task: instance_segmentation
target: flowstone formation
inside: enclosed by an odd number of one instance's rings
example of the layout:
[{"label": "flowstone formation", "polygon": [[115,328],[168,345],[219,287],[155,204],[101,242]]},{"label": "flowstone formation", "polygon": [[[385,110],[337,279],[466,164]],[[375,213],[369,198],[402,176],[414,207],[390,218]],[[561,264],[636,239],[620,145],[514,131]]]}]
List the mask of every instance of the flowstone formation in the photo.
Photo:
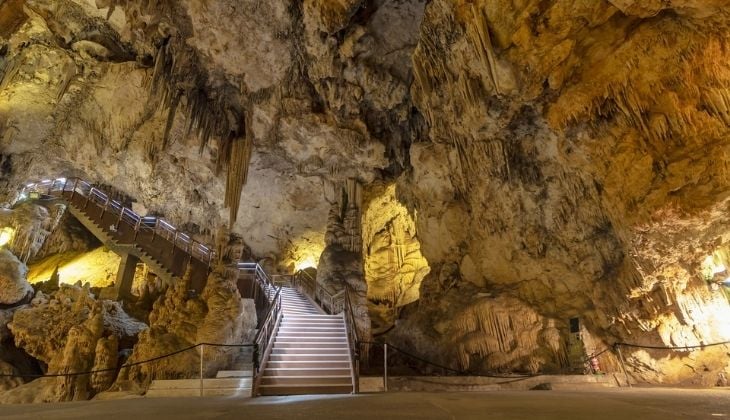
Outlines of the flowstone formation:
[{"label": "flowstone formation", "polygon": [[[199,296],[190,296],[185,282],[181,282],[168,289],[164,295],[156,301],[149,316],[150,328],[141,333],[131,355],[127,361],[131,363],[150,359],[178,351],[199,343],[230,344],[249,344],[253,339],[257,322],[255,307],[251,299],[242,299],[235,282],[219,272],[214,272],[209,276],[206,286]],[[146,386],[154,379],[174,379],[199,377],[200,352],[196,349],[150,363],[125,368],[120,374],[115,385],[119,389],[129,389],[129,381]],[[214,377],[217,371],[229,368],[242,350],[238,347],[215,347],[207,346],[204,355],[205,376]]]},{"label": "flowstone formation", "polygon": [[368,314],[367,289],[363,271],[363,259],[361,239],[361,220],[360,220],[362,196],[361,186],[354,180],[349,180],[342,192],[341,199],[333,203],[330,211],[327,231],[325,237],[326,246],[321,255],[316,275],[316,283],[333,297],[348,293],[356,325],[358,336],[361,341],[369,341],[372,336],[371,320]]},{"label": "flowstone formation", "polygon": [[[578,319],[586,354],[620,341],[651,346],[695,346],[730,340],[730,309],[723,284],[728,277],[728,164],[729,6],[714,0],[438,0],[242,1],[0,0],[0,202],[10,202],[27,179],[77,175],[123,192],[141,214],[160,214],[210,244],[216,227],[227,223],[254,257],[284,271],[317,261],[322,284],[352,284],[358,292],[360,322],[372,315],[374,332],[406,349],[476,373],[492,371],[565,371],[572,366],[571,320]],[[686,351],[623,349],[630,375],[640,382],[713,385],[730,376],[727,345]],[[0,226],[14,228],[21,262],[40,250],[32,244],[51,224]],[[354,212],[340,200],[340,187],[352,179],[362,185],[366,198]],[[600,363],[613,369],[617,355],[607,352]]]},{"label": "flowstone formation", "polygon": [[368,192],[363,212],[363,234],[364,273],[367,284],[367,294],[371,318],[376,326],[376,332],[386,330],[393,325],[403,307],[417,301],[420,297],[421,282],[430,271],[428,263],[421,253],[415,223],[407,208],[396,199],[396,184],[384,185],[376,184]]}]

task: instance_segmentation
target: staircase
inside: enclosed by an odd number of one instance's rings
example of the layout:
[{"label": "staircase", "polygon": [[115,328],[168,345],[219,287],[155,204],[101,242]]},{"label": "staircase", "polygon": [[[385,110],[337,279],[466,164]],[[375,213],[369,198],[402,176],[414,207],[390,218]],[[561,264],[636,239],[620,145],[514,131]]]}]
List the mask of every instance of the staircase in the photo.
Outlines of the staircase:
[{"label": "staircase", "polygon": [[283,315],[268,359],[264,362],[263,371],[258,388],[259,395],[338,394],[353,392],[352,363],[345,323],[343,315],[326,315],[306,297],[291,287],[282,287],[282,309]]},{"label": "staircase", "polygon": [[150,270],[163,280],[167,284],[174,284],[178,279],[171,271],[137,244],[123,244],[113,237],[96,221],[90,217],[81,209],[69,203],[67,209],[77,220],[109,249],[117,254],[128,253],[135,256],[148,266]]}]

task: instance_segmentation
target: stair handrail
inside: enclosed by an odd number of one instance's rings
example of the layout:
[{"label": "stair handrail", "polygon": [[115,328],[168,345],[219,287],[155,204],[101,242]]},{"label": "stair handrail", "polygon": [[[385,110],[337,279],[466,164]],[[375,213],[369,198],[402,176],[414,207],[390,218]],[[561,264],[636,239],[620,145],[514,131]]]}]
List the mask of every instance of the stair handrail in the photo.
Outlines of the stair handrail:
[{"label": "stair handrail", "polygon": [[353,383],[353,393],[359,393],[360,361],[360,343],[355,320],[354,313],[349,286],[346,285],[344,291],[344,309],[343,314],[347,335],[350,354],[352,362],[351,366]]},{"label": "stair handrail", "polygon": [[306,270],[299,270],[294,275],[292,279],[292,286],[315,301],[326,312],[332,315],[341,314],[345,309],[344,299],[345,297],[344,290],[333,294],[328,290],[320,285]]},{"label": "stair handrail", "polygon": [[[102,206],[104,212],[109,211],[119,216],[116,227],[122,222],[128,223],[137,232],[144,229],[152,229],[154,233],[170,241],[173,245],[210,266],[216,261],[216,254],[212,247],[204,243],[191,238],[189,234],[180,231],[165,219],[152,216],[141,216],[129,208],[124,206],[116,200],[111,200],[109,196],[88,182],[77,177],[63,178],[48,179],[24,184],[19,193],[19,201],[33,193],[52,195],[56,192],[72,192],[72,196],[77,193],[87,198],[87,205],[90,200]],[[150,222],[154,222],[151,227]]]},{"label": "stair handrail", "polygon": [[268,312],[254,338],[253,373],[253,395],[256,396],[256,389],[262,373],[262,361],[266,359],[271,351],[275,337],[275,333],[282,317],[282,305],[281,294],[282,286],[279,286],[276,290],[273,300]]}]

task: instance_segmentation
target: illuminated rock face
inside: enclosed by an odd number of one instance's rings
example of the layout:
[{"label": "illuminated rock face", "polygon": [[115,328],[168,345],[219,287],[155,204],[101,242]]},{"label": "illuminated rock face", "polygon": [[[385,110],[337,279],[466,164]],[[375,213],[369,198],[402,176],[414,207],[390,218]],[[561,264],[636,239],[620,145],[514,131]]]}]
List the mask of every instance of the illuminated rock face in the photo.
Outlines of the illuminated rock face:
[{"label": "illuminated rock face", "polygon": [[8,250],[0,249],[0,304],[5,305],[13,305],[32,295],[32,288],[26,279],[27,267],[12,254]]},{"label": "illuminated rock face", "polygon": [[[190,123],[208,115],[191,104],[202,103],[217,116],[209,126],[239,128],[242,119],[255,146],[234,229],[258,258],[267,257],[287,270],[300,260],[317,261],[311,249],[323,250],[321,275],[361,275],[370,287],[359,289],[378,327],[396,326],[386,337],[415,352],[475,370],[560,370],[565,366],[568,319],[578,317],[591,339],[591,351],[618,341],[665,346],[695,345],[727,339],[728,304],[715,283],[728,273],[706,280],[701,265],[709,255],[728,267],[728,76],[728,6],[717,0],[640,1],[628,0],[468,1],[452,0],[258,2],[254,1],[183,2],[85,1],[26,1],[31,12],[3,6],[0,45],[0,196],[7,197],[29,176],[80,175],[112,186],[137,199],[136,208],[159,212],[205,239],[229,213],[224,209],[225,175],[217,173],[218,158],[227,151],[214,140],[202,147]],[[638,379],[659,382],[713,384],[727,368],[727,347],[686,353],[625,350],[630,370]],[[338,201],[340,188],[349,178],[357,178],[372,195],[363,201],[361,241],[345,229],[327,232],[329,204]],[[150,88],[154,73],[185,96],[165,95]],[[162,47],[176,58],[177,67],[158,72]],[[363,255],[343,262],[340,251]]]},{"label": "illuminated rock face", "polygon": [[[199,343],[232,344],[245,344],[251,342],[255,333],[256,321],[256,312],[252,299],[241,299],[235,282],[213,272],[208,279],[206,286],[199,296],[188,296],[188,290],[183,282],[171,288],[155,303],[149,316],[150,328],[141,333],[131,355],[127,361],[131,363],[152,358],[177,351]],[[174,357],[164,359],[152,364],[144,364],[123,370],[116,382],[123,387],[126,380],[148,385],[154,379],[174,379],[190,377],[198,377],[199,355],[198,351],[186,351]],[[237,348],[224,348],[208,347],[205,352],[206,361],[205,365],[207,377],[214,377],[218,370],[225,370],[236,356]]]},{"label": "illuminated rock face", "polygon": [[363,211],[363,244],[365,279],[367,283],[367,294],[371,316],[378,329],[386,329],[392,326],[397,318],[402,307],[418,300],[420,296],[421,282],[430,271],[428,262],[421,254],[414,221],[407,208],[397,200],[395,184],[385,185],[375,185],[369,193],[370,199]]}]

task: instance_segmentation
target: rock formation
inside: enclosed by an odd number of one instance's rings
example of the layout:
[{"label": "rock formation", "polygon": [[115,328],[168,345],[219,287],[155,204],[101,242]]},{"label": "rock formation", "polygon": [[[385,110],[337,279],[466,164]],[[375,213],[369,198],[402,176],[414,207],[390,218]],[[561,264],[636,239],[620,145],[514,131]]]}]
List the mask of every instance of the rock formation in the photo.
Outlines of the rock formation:
[{"label": "rock formation", "polygon": [[[28,177],[82,176],[100,184],[111,185],[135,200],[134,207],[165,216],[200,239],[209,239],[217,226],[228,224],[252,255],[288,270],[304,252],[323,249],[317,274],[324,284],[357,284],[362,320],[369,311],[386,336],[413,351],[446,358],[442,362],[478,370],[554,370],[564,366],[570,319],[579,318],[587,353],[618,341],[657,346],[690,346],[729,340],[730,309],[723,291],[730,264],[728,211],[728,27],[730,8],[718,0],[637,1],[633,0],[402,0],[155,2],[108,0],[3,0],[0,11],[0,201],[11,202]],[[710,385],[730,375],[726,346],[682,351],[625,349],[630,374],[640,381]],[[180,290],[170,291],[156,305],[148,336],[162,339],[166,349],[196,341],[199,331],[166,311],[178,311],[206,323],[202,298],[187,299]],[[16,253],[23,262],[40,251],[35,241],[49,231],[47,209],[28,208],[40,216],[14,226]],[[361,207],[342,206],[341,187],[352,178],[366,191]],[[20,332],[31,353],[50,361],[48,351]],[[180,331],[166,337],[154,324],[173,325]],[[140,347],[134,357],[143,358],[160,352],[149,342],[149,352]],[[230,321],[238,303],[222,304]],[[146,381],[152,373],[139,370],[128,374]],[[397,211],[378,213],[379,202]],[[182,375],[172,364],[161,371]],[[0,229],[9,225],[2,211]]]},{"label": "rock formation", "polygon": [[[46,372],[52,374],[77,373],[117,367],[117,353],[121,342],[127,349],[132,346],[140,332],[146,329],[146,325],[126,315],[118,302],[96,300],[85,288],[62,284],[57,292],[48,297],[39,291],[29,306],[17,309],[8,327],[16,346],[47,366]],[[116,375],[116,370],[106,373],[41,378],[17,387],[0,395],[0,401],[18,403],[85,400],[108,388]]]},{"label": "rock formation", "polygon": [[375,185],[370,192],[371,198],[363,211],[363,242],[365,277],[368,286],[367,290],[371,316],[374,323],[379,323],[382,330],[391,327],[398,317],[401,308],[418,300],[420,296],[421,283],[430,270],[428,263],[421,253],[415,224],[407,208],[396,199],[396,185],[390,185]]},{"label": "rock formation", "polygon": [[14,305],[32,296],[33,290],[26,278],[28,268],[11,253],[4,249],[0,249],[0,307],[6,307]]},{"label": "rock formation", "polygon": [[[249,344],[254,336],[256,324],[256,312],[252,300],[241,298],[235,282],[214,271],[209,277],[205,288],[199,296],[190,296],[183,282],[179,283],[172,287],[156,301],[149,316],[150,328],[139,334],[138,340],[127,362],[132,363],[150,359],[178,351],[200,343],[227,344]],[[116,383],[121,387],[125,386],[124,381],[131,381],[147,385],[154,379],[170,379],[199,377],[200,349],[193,349],[147,364],[143,364],[123,369]],[[216,371],[227,369],[234,362],[241,349],[233,347],[216,347],[206,346],[204,353],[205,374],[215,376]]]}]

